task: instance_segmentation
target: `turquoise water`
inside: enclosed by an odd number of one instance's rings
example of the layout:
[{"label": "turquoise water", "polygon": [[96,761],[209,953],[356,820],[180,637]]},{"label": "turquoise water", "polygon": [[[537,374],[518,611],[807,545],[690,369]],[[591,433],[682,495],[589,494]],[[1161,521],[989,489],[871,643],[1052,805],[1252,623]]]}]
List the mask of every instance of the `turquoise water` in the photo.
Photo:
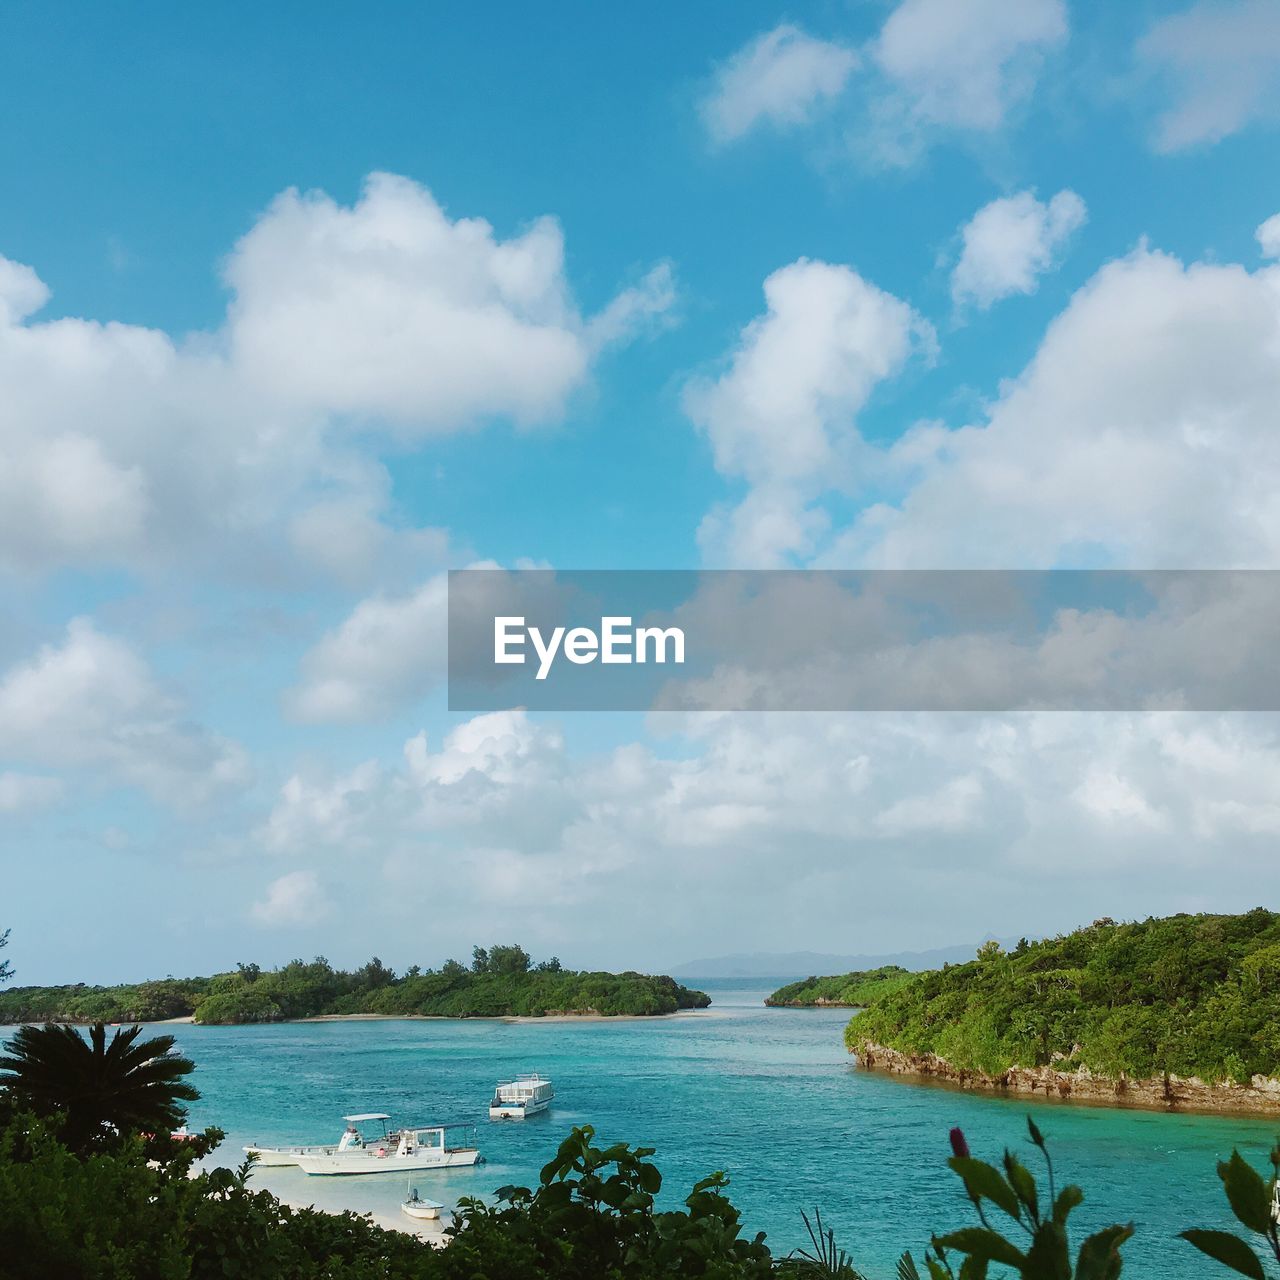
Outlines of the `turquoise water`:
[{"label": "turquoise water", "polygon": [[[1177,1280],[1218,1270],[1173,1236],[1182,1227],[1228,1225],[1214,1162],[1236,1145],[1260,1166],[1279,1123],[1004,1100],[915,1085],[852,1070],[840,1036],[848,1016],[840,1011],[764,1009],[765,990],[739,983],[703,982],[716,1002],[709,1012],[661,1020],[572,1022],[438,1021],[336,1022],[177,1030],[180,1047],[196,1059],[202,1099],[192,1110],[192,1127],[216,1124],[228,1132],[221,1162],[232,1163],[242,1144],[336,1140],[344,1112],[385,1111],[406,1122],[476,1120],[485,1165],[417,1176],[421,1194],[448,1203],[513,1182],[530,1184],[570,1125],[592,1123],[602,1139],[654,1146],[664,1178],[663,1198],[676,1204],[695,1180],[716,1169],[725,1169],[749,1230],[764,1230],[776,1252],[806,1243],[799,1212],[817,1204],[843,1244],[872,1276],[891,1277],[898,1252],[909,1246],[919,1256],[931,1232],[969,1224],[971,1212],[946,1164],[949,1127],[963,1126],[975,1154],[995,1158],[1006,1144],[1021,1149],[1034,1169],[1036,1153],[1025,1144],[1025,1116],[1031,1112],[1051,1143],[1060,1180],[1079,1181],[1088,1196],[1078,1220],[1090,1228],[1132,1217],[1139,1227],[1126,1273]],[[349,1179],[311,1178],[294,1169],[263,1170],[254,1179],[291,1200],[395,1214],[406,1182],[394,1176]],[[553,1078],[558,1097],[551,1113],[522,1122],[491,1122],[483,1118],[496,1080],[533,1069]]]}]

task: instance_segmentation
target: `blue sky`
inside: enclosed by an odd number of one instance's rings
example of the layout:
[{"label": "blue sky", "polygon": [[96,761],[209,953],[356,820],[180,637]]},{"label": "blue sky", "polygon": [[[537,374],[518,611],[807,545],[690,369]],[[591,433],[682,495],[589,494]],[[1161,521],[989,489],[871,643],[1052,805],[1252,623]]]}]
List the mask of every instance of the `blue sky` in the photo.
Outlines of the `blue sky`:
[{"label": "blue sky", "polygon": [[1250,906],[1274,893],[1276,726],[1262,717],[720,718],[678,725],[617,716],[450,718],[439,686],[443,570],[476,562],[581,568],[811,565],[1273,567],[1280,547],[1275,405],[1280,391],[1280,224],[1274,152],[1280,108],[1280,9],[1268,0],[1188,5],[906,0],[894,3],[712,4],[642,8],[398,5],[323,17],[300,5],[5,11],[0,48],[0,581],[0,844],[18,980],[113,979],[311,955],[428,964],[502,937],[580,964],[662,966],[722,950],[896,950],[1070,927],[1093,916]]}]

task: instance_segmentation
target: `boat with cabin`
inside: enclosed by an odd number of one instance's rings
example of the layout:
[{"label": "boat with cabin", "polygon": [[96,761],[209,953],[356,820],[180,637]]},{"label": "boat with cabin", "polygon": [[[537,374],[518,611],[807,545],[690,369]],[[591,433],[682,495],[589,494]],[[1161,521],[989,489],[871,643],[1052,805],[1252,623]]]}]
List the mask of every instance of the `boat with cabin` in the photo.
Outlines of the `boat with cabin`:
[{"label": "boat with cabin", "polygon": [[534,1073],[518,1076],[512,1081],[498,1083],[489,1107],[490,1119],[524,1118],[548,1110],[554,1097],[551,1081]]},{"label": "boat with cabin", "polygon": [[294,1154],[293,1163],[311,1176],[362,1175],[414,1172],[474,1165],[481,1162],[482,1158],[474,1139],[474,1125],[466,1123],[407,1126],[384,1132],[383,1137],[347,1143],[345,1133],[343,1142],[328,1148],[303,1150]]},{"label": "boat with cabin", "polygon": [[[387,1124],[391,1118],[387,1113],[362,1113],[343,1117],[345,1129],[337,1143],[307,1145],[247,1146],[243,1148],[245,1153],[254,1157],[256,1165],[263,1167],[276,1167],[295,1165],[299,1156],[339,1152],[359,1147],[372,1140],[389,1141],[393,1135],[388,1131]],[[362,1126],[381,1125],[380,1132],[370,1135],[362,1131]]]}]

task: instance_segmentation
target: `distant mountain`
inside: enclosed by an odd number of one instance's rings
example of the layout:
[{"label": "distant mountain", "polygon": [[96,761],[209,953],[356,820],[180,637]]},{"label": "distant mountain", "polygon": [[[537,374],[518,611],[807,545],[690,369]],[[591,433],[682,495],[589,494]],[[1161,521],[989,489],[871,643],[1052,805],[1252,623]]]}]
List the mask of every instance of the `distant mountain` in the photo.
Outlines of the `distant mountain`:
[{"label": "distant mountain", "polygon": [[[813,975],[832,975],[896,965],[914,971],[938,968],[947,963],[960,963],[973,959],[978,947],[990,937],[971,944],[959,944],[927,951],[853,955],[842,955],[804,951],[781,953],[756,952],[699,959],[676,966],[669,971],[675,977],[723,978],[801,978]],[[998,939],[1003,947],[1016,946],[1017,939]]]}]

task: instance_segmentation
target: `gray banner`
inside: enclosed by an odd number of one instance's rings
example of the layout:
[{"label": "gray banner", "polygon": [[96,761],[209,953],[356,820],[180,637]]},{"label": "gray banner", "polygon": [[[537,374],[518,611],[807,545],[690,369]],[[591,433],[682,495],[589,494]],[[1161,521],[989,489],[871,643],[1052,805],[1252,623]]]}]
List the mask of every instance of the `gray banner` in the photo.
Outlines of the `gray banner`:
[{"label": "gray banner", "polygon": [[521,706],[536,710],[873,710],[992,712],[1014,710],[1280,710],[1280,571],[650,571],[460,570],[449,573],[448,704],[453,711],[479,711]]}]

